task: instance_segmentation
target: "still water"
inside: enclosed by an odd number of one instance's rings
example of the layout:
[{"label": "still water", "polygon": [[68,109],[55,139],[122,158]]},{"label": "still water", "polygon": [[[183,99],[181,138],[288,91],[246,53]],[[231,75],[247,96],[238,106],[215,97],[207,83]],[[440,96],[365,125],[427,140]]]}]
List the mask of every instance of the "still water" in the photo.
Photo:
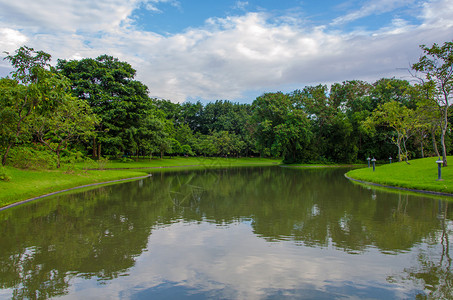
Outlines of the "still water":
[{"label": "still water", "polygon": [[452,256],[449,252],[453,233],[452,204],[440,199],[377,190],[354,184],[344,178],[345,169],[295,169],[269,167],[154,174],[149,178],[68,195],[55,196],[0,212],[0,299],[46,298],[72,299],[376,299],[453,298]]}]

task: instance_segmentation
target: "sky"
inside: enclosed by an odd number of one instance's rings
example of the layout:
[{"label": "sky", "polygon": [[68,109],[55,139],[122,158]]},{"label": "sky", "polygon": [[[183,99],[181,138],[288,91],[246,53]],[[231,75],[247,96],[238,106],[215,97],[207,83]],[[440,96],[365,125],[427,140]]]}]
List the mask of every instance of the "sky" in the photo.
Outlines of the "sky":
[{"label": "sky", "polygon": [[[11,53],[23,45],[52,54],[53,65],[59,59],[72,59],[93,58],[106,54],[127,62],[137,71],[136,79],[148,86],[150,96],[175,102],[229,100],[235,102],[250,103],[265,92],[288,92],[311,85],[339,83],[348,80],[364,80],[371,83],[383,77],[403,79],[410,79],[410,65],[417,62],[422,52],[418,45],[442,44],[453,39],[453,0],[340,0],[336,1],[258,0],[241,1],[231,0],[0,0],[0,51],[3,57],[5,51]],[[6,60],[0,60],[0,77],[6,77],[12,69]]]}]

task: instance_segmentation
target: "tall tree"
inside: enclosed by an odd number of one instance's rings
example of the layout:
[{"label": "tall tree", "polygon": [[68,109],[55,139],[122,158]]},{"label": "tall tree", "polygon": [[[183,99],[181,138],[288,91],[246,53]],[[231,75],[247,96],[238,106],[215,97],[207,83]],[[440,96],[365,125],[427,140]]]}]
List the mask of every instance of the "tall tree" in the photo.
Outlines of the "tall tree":
[{"label": "tall tree", "polygon": [[451,104],[451,98],[453,95],[453,42],[446,42],[441,46],[435,43],[430,47],[423,45],[419,46],[424,51],[424,55],[420,57],[419,62],[412,65],[412,69],[423,74],[425,77],[421,77],[416,74],[414,75],[421,80],[423,84],[433,84],[435,87],[434,99],[435,99],[439,109],[442,113],[441,124],[441,142],[443,162],[443,166],[447,167],[447,151],[445,139],[448,131],[448,115],[449,107]]},{"label": "tall tree", "polygon": [[253,120],[256,125],[257,145],[261,153],[266,155],[283,156],[285,161],[289,163],[302,161],[306,153],[306,149],[311,141],[312,135],[310,124],[307,114],[300,108],[299,98],[292,95],[284,94],[280,92],[276,93],[267,93],[257,98],[252,104],[254,112]]},{"label": "tall tree", "polygon": [[57,69],[71,80],[74,95],[80,99],[86,100],[92,108],[94,113],[98,115],[101,119],[96,129],[97,133],[97,139],[93,139],[93,156],[98,158],[101,154],[101,144],[107,147],[105,151],[115,155],[121,152],[137,151],[137,141],[141,124],[150,108],[151,102],[148,96],[148,89],[144,84],[134,79],[136,72],[131,65],[110,56],[102,55],[95,59],[88,58],[77,61],[58,60]]},{"label": "tall tree", "polygon": [[62,98],[66,96],[68,85],[68,81],[50,70],[49,63],[51,56],[43,51],[36,51],[32,48],[24,46],[16,50],[14,55],[8,53],[5,59],[9,61],[15,69],[11,74],[13,79],[5,78],[1,79],[0,86],[0,114],[2,117],[2,164],[5,165],[10,150],[13,145],[21,141],[30,126],[29,120],[33,114],[41,114],[56,105]]}]

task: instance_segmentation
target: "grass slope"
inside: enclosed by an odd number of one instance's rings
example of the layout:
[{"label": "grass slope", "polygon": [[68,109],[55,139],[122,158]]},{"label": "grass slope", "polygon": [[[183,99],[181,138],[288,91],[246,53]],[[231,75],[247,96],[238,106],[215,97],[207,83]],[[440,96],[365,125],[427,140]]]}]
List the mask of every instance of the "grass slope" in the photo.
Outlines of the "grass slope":
[{"label": "grass slope", "polygon": [[[0,207],[31,198],[62,190],[89,184],[136,177],[147,175],[150,172],[162,170],[161,168],[170,168],[174,170],[183,168],[186,169],[190,166],[198,168],[235,167],[244,166],[266,166],[280,164],[279,160],[271,159],[249,158],[232,159],[220,158],[174,158],[165,160],[156,159],[150,160],[146,159],[135,162],[129,162],[125,163],[117,161],[110,161],[104,166],[105,170],[82,170],[91,167],[84,164],[77,164],[75,172],[65,172],[68,166],[64,166],[59,170],[41,170],[37,171],[27,170],[22,170],[10,167],[6,167],[7,173],[11,179],[8,181],[0,181]],[[94,164],[91,168],[97,168]]]},{"label": "grass slope", "polygon": [[[150,168],[175,167],[186,166],[216,167],[254,166],[265,166],[279,164],[281,160],[276,159],[258,158],[220,158],[198,157],[174,157],[162,159],[154,158],[152,160],[148,159],[139,159],[138,161],[122,162],[118,160],[109,161],[105,166],[106,169],[127,169]],[[83,164],[79,164],[78,167],[83,167]]]},{"label": "grass slope", "polygon": [[436,162],[438,158],[433,158],[435,157],[413,160],[409,161],[410,165],[404,162],[401,162],[377,166],[374,173],[372,167],[353,170],[345,174],[349,177],[354,179],[386,185],[412,189],[449,193],[453,194],[453,165],[453,156],[446,157],[451,166],[442,169],[442,181],[437,181],[438,175],[438,170]]}]

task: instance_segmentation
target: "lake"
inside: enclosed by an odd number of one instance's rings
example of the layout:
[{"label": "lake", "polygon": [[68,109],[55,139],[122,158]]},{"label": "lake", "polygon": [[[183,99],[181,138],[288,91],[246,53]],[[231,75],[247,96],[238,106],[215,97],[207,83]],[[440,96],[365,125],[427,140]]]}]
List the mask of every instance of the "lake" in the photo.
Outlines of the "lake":
[{"label": "lake", "polygon": [[0,212],[0,299],[49,299],[351,299],[413,299],[417,297],[453,298],[452,256],[449,252],[453,234],[452,203],[443,199],[377,189],[352,183],[343,176],[347,169],[334,168],[312,169],[294,169],[278,167],[264,167],[157,173],[146,179],[46,198]]}]

